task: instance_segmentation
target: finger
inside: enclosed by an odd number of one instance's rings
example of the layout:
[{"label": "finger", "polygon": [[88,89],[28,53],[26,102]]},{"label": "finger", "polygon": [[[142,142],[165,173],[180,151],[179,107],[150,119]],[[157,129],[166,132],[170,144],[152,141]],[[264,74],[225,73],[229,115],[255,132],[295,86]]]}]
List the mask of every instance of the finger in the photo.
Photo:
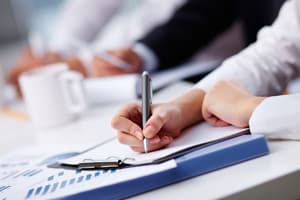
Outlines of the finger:
[{"label": "finger", "polygon": [[[127,133],[121,132],[119,130],[118,135],[118,139],[119,143],[131,146],[143,148],[143,140],[140,140],[133,136]],[[152,145],[154,145],[160,142],[162,140],[158,137],[159,136],[155,137],[149,140],[149,144]]]},{"label": "finger", "polygon": [[217,117],[213,115],[211,115],[205,119],[208,123],[214,126],[219,127],[229,126],[230,124]]},{"label": "finger", "polygon": [[143,142],[135,137],[127,133],[126,133],[119,131],[118,134],[118,139],[119,143],[131,146],[141,146]]},{"label": "finger", "polygon": [[71,69],[81,73],[84,77],[87,77],[87,73],[85,68],[82,63],[78,58],[74,57],[71,58],[66,60],[66,62],[70,68]]},{"label": "finger", "polygon": [[7,82],[13,85],[17,86],[18,84],[18,79],[21,74],[26,70],[24,67],[16,67],[12,69],[8,74],[6,80],[7,78]]},{"label": "finger", "polygon": [[142,134],[142,130],[139,125],[129,119],[132,112],[135,115],[140,115],[139,109],[137,104],[130,104],[121,109],[118,114],[114,117],[113,118],[111,122],[111,126],[119,131],[125,132],[131,135],[136,137],[141,140],[144,138]]},{"label": "finger", "polygon": [[207,106],[205,101],[204,100],[203,106],[202,115],[205,120],[206,121],[210,124],[214,126],[219,127],[229,126],[230,124],[214,115],[208,108],[208,106]]},{"label": "finger", "polygon": [[216,127],[220,127],[231,126],[231,124],[226,122],[226,121],[221,120],[223,119],[218,119],[218,117],[215,124]]},{"label": "finger", "polygon": [[167,120],[167,116],[166,114],[162,115],[158,114],[155,114],[151,116],[147,122],[143,131],[143,135],[148,138],[152,138],[153,137],[157,134],[158,134],[161,129]]},{"label": "finger", "polygon": [[94,66],[96,66],[100,68],[114,68],[115,66],[108,62],[96,56],[94,57],[92,62]]},{"label": "finger", "polygon": [[97,58],[95,58],[92,65],[91,70],[94,76],[98,77],[102,77],[116,75],[122,75],[127,73],[124,70],[120,69],[117,67],[107,62]]},{"label": "finger", "polygon": [[100,77],[115,76],[127,74],[128,73],[124,71],[116,68],[117,69],[113,68],[109,69],[101,68],[96,68],[98,69],[93,69],[92,71],[95,77]]},{"label": "finger", "polygon": [[122,60],[126,62],[131,64],[134,67],[130,70],[135,71],[137,71],[141,63],[139,56],[136,54],[130,49],[124,49],[126,50],[116,51],[109,51],[107,52],[116,57],[117,57]]},{"label": "finger", "polygon": [[108,70],[112,69],[116,69],[120,71],[125,71],[121,69],[118,66],[114,65],[108,61],[105,60],[98,57],[95,57],[93,61],[93,63],[97,66],[102,69],[106,69]]},{"label": "finger", "polygon": [[[150,153],[151,152],[165,147],[168,145],[173,142],[173,138],[171,137],[165,136],[161,138],[159,143],[154,144],[150,144],[148,149]],[[133,151],[140,152],[145,152],[145,150],[143,146],[142,147],[140,146],[131,146],[131,148]]]},{"label": "finger", "polygon": [[140,140],[143,140],[144,136],[143,138],[142,130],[139,126],[127,118],[121,116],[113,119],[112,123],[112,127],[118,130],[119,131],[125,132],[133,136],[134,136]]},{"label": "finger", "polygon": [[17,71],[16,73],[16,68],[14,68],[7,74],[6,79],[6,81],[11,84],[15,85],[17,81],[16,82],[17,78],[16,80]]}]

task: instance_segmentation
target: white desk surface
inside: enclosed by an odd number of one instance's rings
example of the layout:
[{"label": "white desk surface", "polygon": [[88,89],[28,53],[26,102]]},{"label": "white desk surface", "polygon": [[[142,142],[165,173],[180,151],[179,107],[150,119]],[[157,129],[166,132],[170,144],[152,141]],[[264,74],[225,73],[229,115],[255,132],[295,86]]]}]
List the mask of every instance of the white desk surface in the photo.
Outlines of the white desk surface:
[{"label": "white desk surface", "polygon": [[[300,159],[299,155],[300,149],[300,142],[286,141],[269,141],[269,145],[271,152],[269,155],[258,158],[200,176],[133,197],[131,199],[180,199],[184,198],[195,199],[218,199],[222,198],[233,199],[296,199],[300,197]],[[94,109],[78,120],[64,126],[50,130],[44,131],[35,131],[30,123],[19,122],[0,115],[0,132],[1,136],[0,149],[0,155],[19,148],[35,144],[83,144],[89,146],[100,142],[115,135],[115,131],[110,126],[110,120],[122,104],[100,106]],[[171,99],[190,87],[190,85],[182,82],[170,87],[154,97],[154,102],[161,102],[168,99]]]}]

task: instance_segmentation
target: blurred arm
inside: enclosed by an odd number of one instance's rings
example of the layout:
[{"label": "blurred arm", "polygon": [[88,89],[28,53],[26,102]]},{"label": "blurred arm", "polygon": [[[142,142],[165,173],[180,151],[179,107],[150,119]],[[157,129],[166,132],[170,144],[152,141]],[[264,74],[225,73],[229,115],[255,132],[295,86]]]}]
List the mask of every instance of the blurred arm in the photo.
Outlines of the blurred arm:
[{"label": "blurred arm", "polygon": [[252,94],[255,95],[267,96],[281,94],[286,87],[289,81],[293,78],[300,75],[300,56],[300,29],[297,10],[295,3],[298,1],[290,1],[285,4],[282,9],[278,18],[272,26],[263,28],[259,33],[258,37],[258,41],[240,53],[225,61],[220,67],[197,84],[198,87],[206,91],[219,80],[236,80]]},{"label": "blurred arm", "polygon": [[158,58],[159,63],[158,64],[159,70],[177,65],[183,62],[192,56],[195,52],[197,50],[206,45],[219,34],[228,28],[235,20],[235,13],[233,9],[233,1],[231,0],[224,1],[214,0],[190,0],[177,10],[172,18],[165,24],[157,27],[139,41],[145,45],[155,53]]},{"label": "blurred arm", "polygon": [[64,6],[60,15],[58,18],[58,22],[54,28],[53,31],[50,42],[50,49],[55,52],[63,54],[72,54],[74,50],[74,46],[73,39],[86,43],[90,42],[111,18],[118,10],[122,4],[122,1],[116,0],[102,1],[104,0],[69,0]]},{"label": "blurred arm", "polygon": [[[300,37],[299,14],[297,8],[300,8],[299,1],[290,1],[285,4],[282,9],[278,18],[272,26],[264,28],[260,31],[258,41],[254,44],[239,54],[225,61],[219,68],[195,86],[207,91],[219,80],[233,80],[237,81],[253,95],[260,96],[268,96],[281,94],[286,87],[288,82],[293,78],[300,75]],[[300,101],[300,95],[284,95],[266,98],[255,110],[250,119],[250,126],[251,132],[265,134],[273,138],[300,139],[300,125],[296,122],[300,117],[299,103]]]}]

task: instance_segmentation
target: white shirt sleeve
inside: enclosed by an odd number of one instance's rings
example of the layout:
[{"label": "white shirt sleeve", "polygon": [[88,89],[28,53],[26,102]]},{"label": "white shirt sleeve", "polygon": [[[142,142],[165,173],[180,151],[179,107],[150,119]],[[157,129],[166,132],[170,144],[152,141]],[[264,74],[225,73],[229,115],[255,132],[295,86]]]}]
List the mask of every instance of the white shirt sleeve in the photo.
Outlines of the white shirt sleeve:
[{"label": "white shirt sleeve", "polygon": [[254,95],[259,95],[266,96],[279,94],[286,88],[289,81],[293,78],[300,75],[300,32],[299,19],[296,1],[287,1],[281,9],[279,16],[272,26],[263,28],[258,35],[258,41],[240,53],[225,61],[220,67],[198,83],[196,86],[197,87],[206,91],[219,80],[235,80],[241,83],[248,91]]},{"label": "white shirt sleeve", "polygon": [[88,43],[96,37],[98,33],[101,29],[111,18],[118,10],[122,5],[122,1],[118,0],[111,0],[107,1],[103,0],[69,0],[63,7],[60,15],[51,35],[49,46],[50,50],[66,55],[76,53],[76,48],[74,48],[73,41],[77,40],[84,43]]},{"label": "white shirt sleeve", "polygon": [[269,138],[283,139],[287,139],[300,140],[300,125],[299,121],[300,117],[300,94],[295,94],[291,95],[285,95],[270,97],[266,98],[255,110],[250,119],[249,125],[252,133],[257,133],[266,135]]},{"label": "white shirt sleeve", "polygon": [[295,77],[300,76],[300,42],[299,9],[300,1],[293,0],[285,3],[281,11],[279,16],[272,26],[264,28],[259,32],[258,41],[237,55],[224,62],[220,67],[206,78],[199,82],[195,87],[202,89],[206,92],[217,80],[235,80],[241,83],[252,95],[271,96],[267,98],[258,106],[252,115],[249,124],[251,132],[263,134],[270,138],[283,139],[300,139],[300,123],[298,122],[300,118],[300,94],[294,95],[289,95],[273,96],[281,93],[286,88],[289,81]]}]

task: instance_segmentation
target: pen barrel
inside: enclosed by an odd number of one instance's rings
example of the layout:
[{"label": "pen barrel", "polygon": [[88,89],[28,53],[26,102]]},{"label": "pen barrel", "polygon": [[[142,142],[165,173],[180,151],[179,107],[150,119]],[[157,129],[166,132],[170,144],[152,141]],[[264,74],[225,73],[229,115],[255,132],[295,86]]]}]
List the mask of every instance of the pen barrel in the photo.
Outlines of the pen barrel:
[{"label": "pen barrel", "polygon": [[151,100],[152,96],[151,85],[151,80],[149,74],[144,72],[142,76],[142,123],[143,129],[147,121],[151,115]]}]

